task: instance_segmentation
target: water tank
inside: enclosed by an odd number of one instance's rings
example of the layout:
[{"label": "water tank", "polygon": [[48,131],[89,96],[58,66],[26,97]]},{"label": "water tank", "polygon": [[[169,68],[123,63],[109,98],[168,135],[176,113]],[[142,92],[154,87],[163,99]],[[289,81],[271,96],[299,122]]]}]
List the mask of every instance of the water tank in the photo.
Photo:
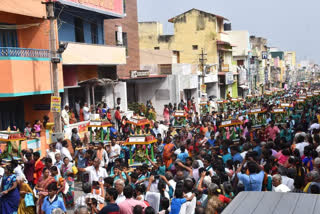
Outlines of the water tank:
[{"label": "water tank", "polygon": [[224,31],[231,31],[232,30],[231,23],[224,23]]}]

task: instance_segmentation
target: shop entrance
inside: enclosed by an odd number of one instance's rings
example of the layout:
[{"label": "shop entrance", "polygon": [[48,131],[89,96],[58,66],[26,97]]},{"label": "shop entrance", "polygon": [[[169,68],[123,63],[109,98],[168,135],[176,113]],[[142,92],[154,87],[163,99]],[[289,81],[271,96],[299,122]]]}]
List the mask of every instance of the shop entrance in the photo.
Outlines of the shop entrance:
[{"label": "shop entrance", "polygon": [[23,131],[25,126],[24,115],[24,104],[22,100],[16,100],[14,101],[10,101],[0,102],[0,130],[6,130],[10,125],[10,127],[12,131],[14,125],[15,126],[21,131]]}]

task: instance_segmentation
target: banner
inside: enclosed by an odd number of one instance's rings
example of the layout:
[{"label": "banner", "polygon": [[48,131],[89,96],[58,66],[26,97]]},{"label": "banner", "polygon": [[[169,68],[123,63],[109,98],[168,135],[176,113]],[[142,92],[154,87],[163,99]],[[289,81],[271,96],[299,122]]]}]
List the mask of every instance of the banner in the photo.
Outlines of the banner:
[{"label": "banner", "polygon": [[203,84],[201,86],[201,93],[206,93],[206,86],[207,85]]},{"label": "banner", "polygon": [[61,97],[51,96],[51,106],[50,111],[53,112],[61,112]]}]

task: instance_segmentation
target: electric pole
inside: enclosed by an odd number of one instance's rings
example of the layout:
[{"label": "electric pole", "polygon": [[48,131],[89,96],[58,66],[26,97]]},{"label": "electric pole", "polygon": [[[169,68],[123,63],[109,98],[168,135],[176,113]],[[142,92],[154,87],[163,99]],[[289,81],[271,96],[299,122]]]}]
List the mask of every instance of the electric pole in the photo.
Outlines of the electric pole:
[{"label": "electric pole", "polygon": [[200,68],[202,72],[202,84],[205,84],[205,64],[207,60],[205,57],[208,55],[204,53],[204,49],[202,48],[199,60],[200,62]]},{"label": "electric pole", "polygon": [[[56,97],[60,97],[59,92],[59,86],[58,67],[58,63],[60,63],[60,58],[57,54],[57,42],[55,25],[54,4],[53,0],[48,0],[47,2],[46,0],[47,17],[50,21],[50,49],[51,63],[53,75],[53,88],[54,96]],[[54,132],[58,133],[62,133],[62,129],[61,118],[60,112],[53,112],[54,118]]]}]

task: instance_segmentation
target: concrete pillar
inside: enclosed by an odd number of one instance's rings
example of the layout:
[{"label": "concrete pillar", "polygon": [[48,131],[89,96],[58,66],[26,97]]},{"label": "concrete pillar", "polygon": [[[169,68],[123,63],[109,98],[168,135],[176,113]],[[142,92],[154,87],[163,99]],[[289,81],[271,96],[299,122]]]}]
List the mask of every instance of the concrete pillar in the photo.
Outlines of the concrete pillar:
[{"label": "concrete pillar", "polygon": [[90,90],[90,86],[88,85],[85,86],[86,101],[88,104],[89,107],[91,105]]},{"label": "concrete pillar", "polygon": [[64,89],[63,98],[63,107],[68,104],[69,106],[69,102],[68,89],[66,88]]}]

